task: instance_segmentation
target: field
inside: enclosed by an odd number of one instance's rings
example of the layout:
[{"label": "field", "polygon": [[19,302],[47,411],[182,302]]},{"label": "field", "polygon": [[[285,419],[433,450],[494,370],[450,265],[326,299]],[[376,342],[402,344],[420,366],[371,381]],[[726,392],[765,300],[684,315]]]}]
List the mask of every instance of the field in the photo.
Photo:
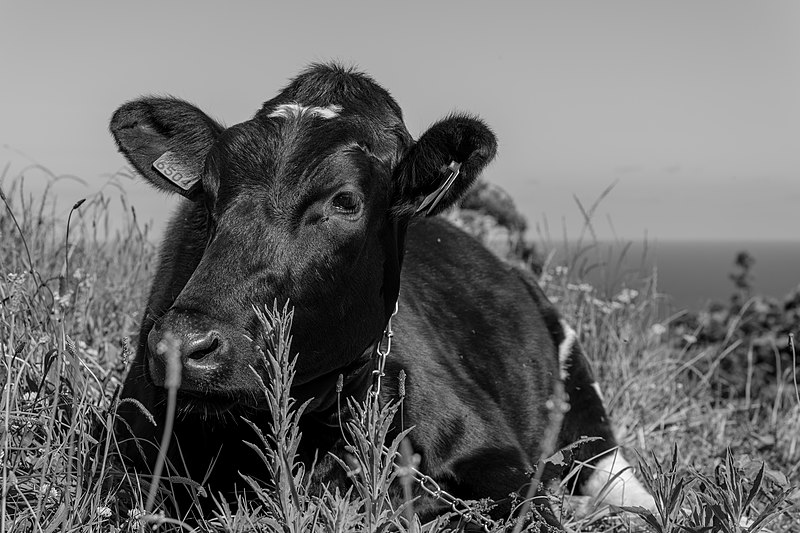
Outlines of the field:
[{"label": "field", "polygon": [[[798,393],[795,336],[800,330],[800,293],[777,303],[748,293],[746,261],[742,261],[730,303],[696,314],[666,308],[652,272],[620,277],[616,292],[604,295],[581,279],[587,268],[615,268],[593,260],[592,242],[577,248],[567,265],[538,264],[541,285],[576,327],[595,368],[619,436],[630,457],[641,457],[640,469],[661,507],[655,516],[632,512],[609,515],[553,486],[552,499],[568,531],[724,531],[800,531],[800,397]],[[97,196],[73,209],[67,217],[54,217],[46,198],[29,197],[16,179],[3,185],[0,224],[0,381],[3,385],[0,412],[2,508],[0,532],[128,531],[192,529],[185,521],[159,513],[161,499],[169,497],[167,490],[151,490],[147,479],[134,479],[120,464],[112,431],[119,389],[132,354],[131,348],[156,262],[156,246],[123,197]],[[447,528],[446,520],[421,525],[413,516],[413,502],[398,508],[387,497],[388,482],[413,483],[401,441],[383,442],[387,421],[396,405],[381,406],[367,400],[352,428],[355,463],[341,465],[351,471],[354,487],[350,493],[311,493],[291,451],[296,434],[294,404],[284,395],[292,371],[285,339],[286,318],[281,312],[263,317],[275,333],[274,378],[264,392],[275,406],[273,417],[277,431],[258,443],[275,474],[275,486],[258,486],[257,496],[234,509],[220,504],[217,515],[194,525],[206,531],[345,531],[384,530],[435,531]],[[460,512],[478,518],[480,504],[456,504]],[[466,225],[485,238],[488,230],[472,218]],[[122,221],[121,229],[109,230],[112,216]],[[514,261],[532,257],[513,249]],[[486,526],[501,531],[503,523]]]}]

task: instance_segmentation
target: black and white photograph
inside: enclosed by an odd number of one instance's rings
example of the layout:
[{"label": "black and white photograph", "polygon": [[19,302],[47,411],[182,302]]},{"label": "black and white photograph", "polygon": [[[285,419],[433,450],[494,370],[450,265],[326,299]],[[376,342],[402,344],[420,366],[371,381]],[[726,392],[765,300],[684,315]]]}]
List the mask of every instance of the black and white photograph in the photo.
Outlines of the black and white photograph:
[{"label": "black and white photograph", "polygon": [[331,532],[800,533],[800,3],[793,0],[562,1],[300,2],[260,1],[9,2],[0,12],[0,533],[297,533]]}]

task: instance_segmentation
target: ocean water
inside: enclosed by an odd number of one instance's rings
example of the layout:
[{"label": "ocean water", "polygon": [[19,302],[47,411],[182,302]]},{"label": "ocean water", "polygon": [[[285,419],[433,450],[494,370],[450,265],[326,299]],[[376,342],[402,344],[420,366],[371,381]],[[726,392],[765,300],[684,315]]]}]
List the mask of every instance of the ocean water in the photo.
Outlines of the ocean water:
[{"label": "ocean water", "polygon": [[[656,275],[658,291],[666,295],[670,304],[676,309],[698,309],[712,301],[727,302],[736,289],[728,274],[740,271],[733,264],[738,252],[746,251],[756,260],[751,269],[753,293],[781,298],[800,284],[800,242],[748,241],[741,242],[729,241],[702,242],[696,241],[666,241],[646,244],[631,243],[626,250],[625,243],[602,243],[582,248],[577,261],[573,262],[573,270],[580,272],[585,279],[608,294],[612,294],[623,286],[634,286],[636,280],[646,276]],[[564,263],[566,257],[576,257],[576,243],[569,243],[567,252],[562,244],[541,247],[555,251],[554,264]]]}]

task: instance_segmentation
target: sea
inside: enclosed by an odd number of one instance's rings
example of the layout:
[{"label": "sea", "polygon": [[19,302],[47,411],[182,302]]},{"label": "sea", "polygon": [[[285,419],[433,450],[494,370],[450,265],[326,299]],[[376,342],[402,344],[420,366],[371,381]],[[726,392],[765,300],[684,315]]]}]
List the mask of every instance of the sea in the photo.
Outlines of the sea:
[{"label": "sea", "polygon": [[752,293],[781,299],[800,284],[800,242],[764,241],[665,241],[648,243],[618,242],[539,244],[538,253],[545,255],[552,251],[551,265],[570,265],[574,274],[598,288],[606,295],[612,295],[624,288],[641,288],[643,278],[654,280],[658,291],[673,309],[700,310],[712,302],[728,302],[736,289],[730,275],[740,273],[741,269],[734,264],[739,252],[746,252],[755,260],[748,273]]}]

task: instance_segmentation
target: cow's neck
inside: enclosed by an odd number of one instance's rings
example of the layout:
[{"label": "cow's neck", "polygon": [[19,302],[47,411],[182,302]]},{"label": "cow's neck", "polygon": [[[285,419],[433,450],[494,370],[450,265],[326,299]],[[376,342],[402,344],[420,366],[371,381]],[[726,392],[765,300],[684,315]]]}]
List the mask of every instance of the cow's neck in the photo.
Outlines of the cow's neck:
[{"label": "cow's neck", "polygon": [[383,296],[384,300],[384,330],[365,349],[362,353],[349,364],[292,389],[292,396],[301,402],[313,397],[305,412],[324,425],[339,428],[350,416],[347,399],[351,398],[357,401],[363,401],[376,375],[380,358],[378,351],[385,348],[384,342],[391,327],[391,318],[396,314],[400,283],[400,274],[405,250],[406,222],[393,220],[389,224],[389,229],[386,233],[385,246],[387,253],[384,270]]},{"label": "cow's neck", "polygon": [[386,258],[384,268],[383,299],[384,297],[384,324],[388,324],[391,317],[394,314],[399,295],[401,271],[405,250],[405,240],[408,221],[398,221],[397,219],[389,221],[389,231],[386,232],[386,238],[384,244],[384,248],[386,251]]},{"label": "cow's neck", "polygon": [[346,398],[352,398],[360,401],[364,398],[369,387],[373,368],[373,354],[378,341],[373,341],[362,355],[347,366],[322,375],[308,382],[292,387],[291,396],[302,403],[310,399],[311,400],[305,412],[319,418],[323,418],[336,413],[339,404],[346,404]]}]

